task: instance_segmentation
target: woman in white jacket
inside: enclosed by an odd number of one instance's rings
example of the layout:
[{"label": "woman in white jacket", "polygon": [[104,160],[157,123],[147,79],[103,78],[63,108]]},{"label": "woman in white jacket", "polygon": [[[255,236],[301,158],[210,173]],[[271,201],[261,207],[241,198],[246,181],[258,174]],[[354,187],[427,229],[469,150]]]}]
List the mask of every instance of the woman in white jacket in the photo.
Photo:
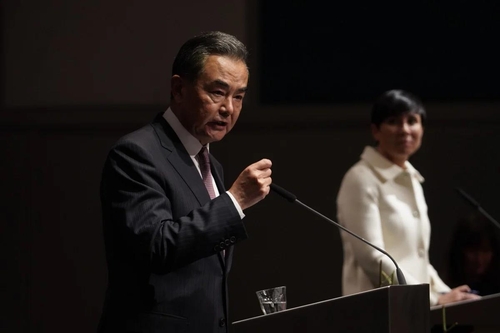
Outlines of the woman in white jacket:
[{"label": "woman in white jacket", "polygon": [[[419,149],[423,135],[426,112],[420,100],[409,92],[398,90],[391,90],[382,94],[373,106],[371,116],[371,130],[376,143],[376,147],[366,146],[362,154],[360,161],[350,168],[343,178],[337,200],[338,219],[340,223],[360,236],[391,254],[400,267],[408,284],[430,283],[430,305],[444,304],[467,299],[474,299],[480,297],[471,293],[469,286],[463,285],[451,290],[441,279],[429,261],[430,224],[427,213],[427,208],[421,184],[424,179],[420,174],[408,161],[409,157]],[[385,284],[397,284],[394,263],[383,254],[346,233],[342,232],[344,255],[342,282],[343,295],[355,293],[379,287]]]}]

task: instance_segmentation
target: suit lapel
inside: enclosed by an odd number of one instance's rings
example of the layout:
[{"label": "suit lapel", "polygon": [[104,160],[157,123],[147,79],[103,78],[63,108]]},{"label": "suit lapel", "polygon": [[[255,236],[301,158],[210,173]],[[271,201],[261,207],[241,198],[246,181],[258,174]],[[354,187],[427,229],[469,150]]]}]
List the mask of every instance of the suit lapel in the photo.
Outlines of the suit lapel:
[{"label": "suit lapel", "polygon": [[[177,136],[175,132],[164,118],[162,114],[159,114],[152,123],[152,125],[156,132],[163,147],[170,152],[167,157],[169,161],[186,183],[197,199],[200,206],[210,201],[210,197],[201,179],[197,169],[182,143]],[[225,190],[220,173],[214,166],[214,159],[210,154],[211,166],[211,171],[220,194]],[[217,255],[222,268],[226,270],[225,263],[232,254],[232,246],[226,249],[224,258],[221,250]]]},{"label": "suit lapel", "polygon": [[191,158],[174,131],[160,113],[152,124],[158,136],[163,147],[171,153],[166,157],[189,187],[197,199],[199,204],[203,205],[210,200],[208,193],[202,181],[201,181],[199,173]]},{"label": "suit lapel", "polygon": [[210,159],[211,171],[213,177],[214,177],[219,194],[222,194],[225,190],[224,184],[223,183],[222,178],[219,172],[215,166],[218,162],[216,161],[215,160],[211,154],[209,154]]}]

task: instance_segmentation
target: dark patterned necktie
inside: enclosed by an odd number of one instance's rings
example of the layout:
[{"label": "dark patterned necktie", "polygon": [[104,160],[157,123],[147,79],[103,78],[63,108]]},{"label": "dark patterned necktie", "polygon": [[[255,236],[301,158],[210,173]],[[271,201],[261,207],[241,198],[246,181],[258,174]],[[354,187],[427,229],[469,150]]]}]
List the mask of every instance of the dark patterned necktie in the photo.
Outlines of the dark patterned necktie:
[{"label": "dark patterned necktie", "polygon": [[198,158],[203,181],[211,199],[214,199],[216,196],[212,179],[209,156],[207,148],[204,145],[198,154]]},{"label": "dark patterned necktie", "polygon": [[[204,145],[198,154],[198,159],[203,181],[211,199],[214,199],[216,196],[212,179],[209,156],[207,148]],[[221,252],[223,259],[225,256],[225,250],[222,250]]]}]

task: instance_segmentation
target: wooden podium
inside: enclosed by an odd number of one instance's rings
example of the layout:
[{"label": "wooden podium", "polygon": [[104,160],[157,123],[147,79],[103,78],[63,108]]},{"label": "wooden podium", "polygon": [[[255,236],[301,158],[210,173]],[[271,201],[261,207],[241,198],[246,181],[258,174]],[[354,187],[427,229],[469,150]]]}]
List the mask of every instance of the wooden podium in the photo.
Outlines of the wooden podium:
[{"label": "wooden podium", "polygon": [[297,307],[271,314],[259,316],[234,322],[232,322],[231,333],[264,333],[271,332],[304,333],[311,332],[318,333],[323,332],[390,333],[429,333],[429,284],[420,285],[390,286]]},{"label": "wooden podium", "polygon": [[[458,324],[450,331],[450,333],[467,333],[471,332],[478,333],[500,333],[500,294],[484,296],[478,300],[464,301],[450,304],[444,306],[447,328],[456,323]],[[443,332],[443,306],[432,306],[430,313],[430,320],[432,332]]]}]

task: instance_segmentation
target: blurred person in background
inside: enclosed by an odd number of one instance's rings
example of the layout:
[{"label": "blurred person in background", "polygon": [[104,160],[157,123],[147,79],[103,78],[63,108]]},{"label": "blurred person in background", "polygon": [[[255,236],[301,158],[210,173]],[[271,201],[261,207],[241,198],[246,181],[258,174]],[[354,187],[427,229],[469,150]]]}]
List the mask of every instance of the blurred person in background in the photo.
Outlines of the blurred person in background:
[{"label": "blurred person in background", "polygon": [[455,286],[466,284],[478,294],[483,296],[496,293],[500,293],[500,246],[499,235],[500,231],[489,221],[483,216],[478,213],[460,219],[454,231],[450,249],[450,256],[448,274],[448,282],[450,286]]},{"label": "blurred person in background", "polygon": [[[366,146],[359,161],[350,168],[343,178],[337,199],[338,220],[343,225],[368,241],[391,254],[400,267],[408,284],[417,284],[428,283],[430,287],[430,305],[445,304],[462,300],[480,298],[469,292],[472,290],[465,284],[451,290],[443,281],[429,261],[429,248],[431,228],[427,212],[427,206],[421,184],[424,180],[420,173],[407,161],[420,148],[424,131],[426,112],[422,103],[416,96],[409,92],[401,90],[391,90],[382,94],[374,103],[371,113],[371,132],[376,142],[375,146]],[[342,291],[344,295],[365,291],[382,286],[384,280],[388,280],[388,284],[397,284],[395,274],[396,267],[391,260],[382,253],[344,232],[341,232],[344,252],[342,279]]]}]

